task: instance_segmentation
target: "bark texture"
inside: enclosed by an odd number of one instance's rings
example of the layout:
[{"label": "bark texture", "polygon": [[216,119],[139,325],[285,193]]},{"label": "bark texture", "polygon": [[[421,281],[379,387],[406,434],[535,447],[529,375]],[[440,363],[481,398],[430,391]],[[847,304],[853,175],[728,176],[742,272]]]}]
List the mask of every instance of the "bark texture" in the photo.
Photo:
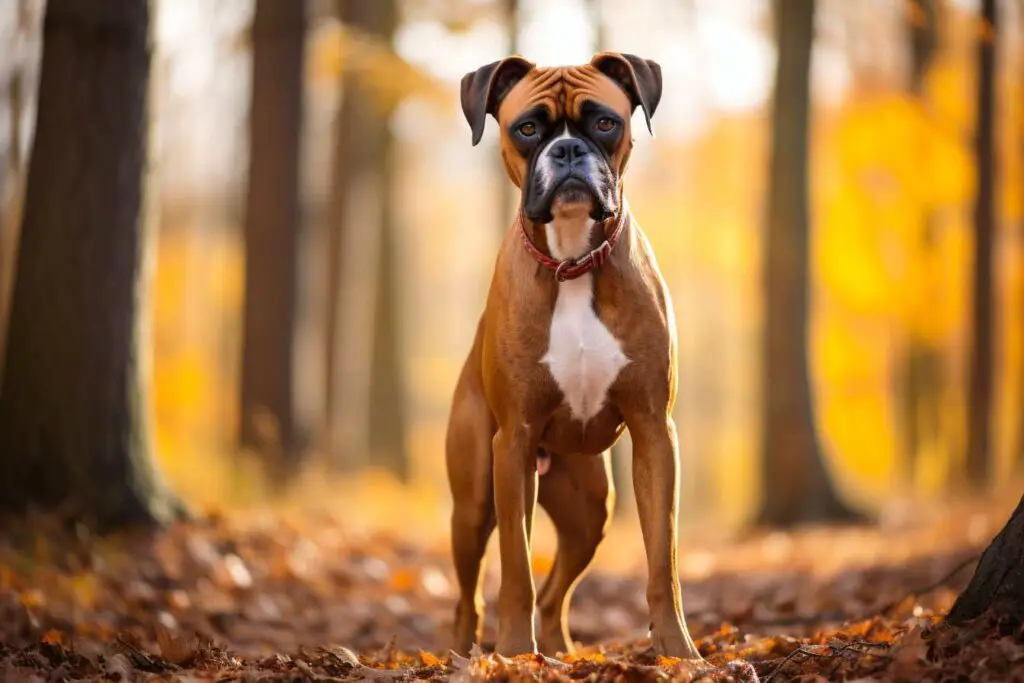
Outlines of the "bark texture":
[{"label": "bark texture", "polygon": [[1003,617],[1007,617],[1018,622],[1024,622],[1024,496],[1004,527],[985,550],[968,586],[957,599],[947,616],[948,623],[960,624],[980,616],[990,610]]},{"label": "bark texture", "polygon": [[993,326],[993,252],[995,232],[995,121],[995,63],[997,27],[996,0],[982,0],[981,10],[984,29],[980,33],[978,46],[977,123],[975,146],[977,185],[973,216],[975,233],[972,300],[970,374],[968,398],[966,467],[969,485],[982,490],[989,482],[991,475],[991,433],[990,420],[993,397],[993,355],[994,349]]},{"label": "bark texture", "polygon": [[773,111],[764,280],[765,296],[765,316],[763,370],[763,433],[761,446],[765,495],[757,522],[768,525],[787,526],[813,522],[850,520],[857,516],[840,500],[825,466],[817,438],[808,368],[809,286],[808,139],[810,120],[810,95],[809,80],[814,31],[815,0],[775,0],[774,9],[778,54]]},{"label": "bark texture", "polygon": [[239,446],[264,453],[276,467],[293,461],[301,449],[296,420],[294,388],[294,356],[298,286],[298,252],[300,221],[300,148],[302,121],[303,81],[306,34],[306,2],[299,0],[257,0],[253,24],[253,80],[250,119],[250,164],[245,220],[246,271],[240,407]]},{"label": "bark texture", "polygon": [[[391,104],[381,102],[367,77],[347,71],[343,78],[343,97],[337,120],[333,188],[328,229],[325,372],[325,399],[326,431],[331,450],[336,452],[338,440],[333,436],[339,419],[339,390],[345,380],[340,370],[339,341],[346,323],[342,316],[343,252],[349,230],[376,231],[377,247],[373,291],[373,325],[370,358],[369,408],[366,429],[369,464],[387,469],[403,480],[409,476],[410,465],[405,444],[407,426],[401,351],[401,271],[397,264],[397,237],[392,194],[396,152],[390,130]],[[391,47],[398,20],[398,9],[394,0],[378,0],[372,3],[339,1],[338,11],[344,25]],[[356,202],[380,202],[364,211],[352,212]],[[367,224],[347,225],[354,212],[367,218]],[[352,454],[340,453],[336,459],[344,465],[354,464]]]},{"label": "bark texture", "polygon": [[165,490],[152,464],[149,404],[148,290],[147,165],[150,6],[146,0],[50,0],[46,11],[36,134],[30,163],[11,314],[4,381],[0,393],[0,506],[15,513],[37,505],[107,527],[166,520],[179,506]]}]

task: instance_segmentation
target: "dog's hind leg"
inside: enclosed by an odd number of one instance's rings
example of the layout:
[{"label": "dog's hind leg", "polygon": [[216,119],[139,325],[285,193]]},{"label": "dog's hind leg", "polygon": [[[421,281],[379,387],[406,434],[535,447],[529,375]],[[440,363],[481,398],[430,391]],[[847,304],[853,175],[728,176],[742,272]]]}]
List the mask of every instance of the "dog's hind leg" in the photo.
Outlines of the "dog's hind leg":
[{"label": "dog's hind leg", "polygon": [[479,377],[478,353],[470,355],[455,392],[446,438],[446,456],[449,481],[453,498],[451,526],[453,556],[460,593],[454,624],[454,649],[463,654],[468,653],[474,642],[479,642],[482,630],[483,600],[481,591],[482,563],[488,541],[496,525],[492,477],[492,441],[495,430]]},{"label": "dog's hind leg", "polygon": [[559,652],[570,653],[574,650],[567,623],[568,609],[573,589],[592,560],[608,526],[614,501],[614,489],[611,477],[609,452],[596,456],[551,456],[550,470],[540,478],[538,500],[555,524],[558,542],[556,556],[552,569],[538,596],[540,619],[539,650],[552,657]]}]

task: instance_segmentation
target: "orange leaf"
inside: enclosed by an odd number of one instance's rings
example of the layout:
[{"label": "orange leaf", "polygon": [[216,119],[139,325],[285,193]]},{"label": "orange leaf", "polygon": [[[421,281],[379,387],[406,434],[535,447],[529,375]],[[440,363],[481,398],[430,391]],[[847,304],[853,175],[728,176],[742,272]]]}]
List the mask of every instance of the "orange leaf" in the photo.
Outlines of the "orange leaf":
[{"label": "orange leaf", "polygon": [[657,666],[664,667],[673,667],[682,662],[681,658],[674,657],[668,657],[659,655],[656,662]]},{"label": "orange leaf", "polygon": [[437,667],[442,666],[441,660],[434,655],[428,652],[421,650],[419,654],[422,662],[424,666],[433,667]]},{"label": "orange leaf", "polygon": [[606,656],[601,652],[583,655],[571,654],[562,656],[561,661],[571,664],[578,662],[603,663],[607,661]]},{"label": "orange leaf", "polygon": [[404,592],[412,590],[417,583],[417,577],[414,571],[407,569],[402,569],[392,574],[389,583],[391,588],[397,591]]},{"label": "orange leaf", "polygon": [[61,632],[55,629],[50,629],[43,634],[40,642],[51,645],[61,645],[63,642],[63,636]]},{"label": "orange leaf", "polygon": [[44,594],[40,591],[36,589],[29,589],[20,593],[19,597],[19,601],[25,608],[35,608],[43,606],[46,602]]}]

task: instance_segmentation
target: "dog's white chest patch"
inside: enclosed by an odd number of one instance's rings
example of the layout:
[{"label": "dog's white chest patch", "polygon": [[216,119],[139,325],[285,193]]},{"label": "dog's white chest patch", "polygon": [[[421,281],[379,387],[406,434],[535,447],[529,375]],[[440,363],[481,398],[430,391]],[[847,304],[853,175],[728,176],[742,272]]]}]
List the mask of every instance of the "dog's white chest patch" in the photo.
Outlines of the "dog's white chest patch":
[{"label": "dog's white chest patch", "polygon": [[620,371],[629,361],[622,351],[620,343],[600,320],[593,309],[592,275],[588,273],[576,279],[560,283],[551,323],[548,351],[541,360],[547,365],[567,404],[573,418],[585,423],[597,414],[605,404],[608,391]]}]

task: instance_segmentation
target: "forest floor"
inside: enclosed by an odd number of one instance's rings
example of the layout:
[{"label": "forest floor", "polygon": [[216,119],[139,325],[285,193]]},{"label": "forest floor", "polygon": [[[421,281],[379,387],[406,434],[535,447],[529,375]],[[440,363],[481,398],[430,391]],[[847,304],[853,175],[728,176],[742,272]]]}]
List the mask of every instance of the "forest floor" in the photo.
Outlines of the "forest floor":
[{"label": "forest floor", "polygon": [[[637,528],[628,524],[612,532],[602,552],[620,562],[598,562],[577,587],[569,621],[580,650],[573,656],[504,658],[488,653],[494,638],[494,598],[499,580],[493,540],[485,583],[488,604],[484,649],[464,659],[447,650],[456,591],[447,544],[392,532],[357,530],[331,515],[294,518],[278,513],[236,513],[179,524],[153,535],[94,538],[82,529],[71,535],[42,519],[18,520],[0,538],[0,681],[146,680],[191,681],[506,680],[855,681],[1024,681],[1024,631],[986,619],[956,631],[940,620],[969,579],[980,552],[1006,520],[1017,499],[949,506],[929,517],[869,527],[754,533],[716,545],[682,545],[683,607],[706,664],[655,657],[646,638],[644,561]],[[548,556],[537,554],[538,582],[550,564]]]}]

